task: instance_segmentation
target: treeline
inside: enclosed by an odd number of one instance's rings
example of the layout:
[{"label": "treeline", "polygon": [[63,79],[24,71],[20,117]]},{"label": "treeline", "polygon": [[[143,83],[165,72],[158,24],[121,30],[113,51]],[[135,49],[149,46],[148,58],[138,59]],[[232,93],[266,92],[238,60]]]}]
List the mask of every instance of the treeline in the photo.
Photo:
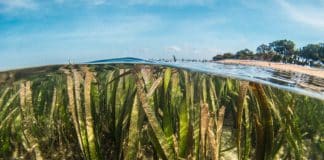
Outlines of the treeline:
[{"label": "treeline", "polygon": [[324,61],[324,43],[313,44],[309,44],[301,48],[295,48],[295,43],[290,40],[277,40],[268,44],[262,44],[258,46],[255,53],[248,49],[244,49],[237,52],[235,54],[231,53],[226,53],[214,56],[213,59],[214,61],[225,59],[236,59],[257,60],[270,61],[277,62],[290,63],[304,65],[309,65],[314,66],[319,65],[319,66],[323,65]]}]

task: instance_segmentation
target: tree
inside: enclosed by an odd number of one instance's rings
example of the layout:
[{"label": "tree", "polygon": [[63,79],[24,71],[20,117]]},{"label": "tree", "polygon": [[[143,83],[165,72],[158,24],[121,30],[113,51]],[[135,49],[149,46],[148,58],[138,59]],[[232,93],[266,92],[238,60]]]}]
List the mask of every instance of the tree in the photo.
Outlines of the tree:
[{"label": "tree", "polygon": [[301,48],[295,49],[295,45],[293,41],[289,40],[277,40],[272,42],[268,45],[264,44],[259,45],[256,50],[256,55],[250,49],[244,49],[239,51],[235,54],[229,53],[225,53],[222,55],[217,55],[213,57],[213,60],[232,59],[250,59],[266,61],[270,61],[290,63],[303,65],[307,64],[322,65],[321,63],[324,63],[324,43],[313,44],[309,44]]},{"label": "tree", "polygon": [[293,41],[287,40],[279,40],[275,41],[269,44],[269,47],[276,52],[282,55],[286,56],[290,56],[294,55],[295,50],[294,49],[295,45]]},{"label": "tree", "polygon": [[319,43],[320,47],[320,52],[319,50],[321,62],[324,63],[324,43]]},{"label": "tree", "polygon": [[303,47],[300,51],[300,56],[304,57],[303,58],[315,60],[315,61],[320,60],[324,58],[324,46],[322,46],[319,44],[308,44],[307,46]]},{"label": "tree", "polygon": [[274,55],[271,60],[271,61],[276,62],[280,62],[282,59],[283,58],[279,55]]},{"label": "tree", "polygon": [[253,59],[254,55],[253,51],[252,51],[248,49],[244,49],[239,51],[236,53],[236,58],[239,59]]},{"label": "tree", "polygon": [[258,46],[256,50],[257,52],[257,54],[266,54],[272,52],[271,48],[267,45],[265,44],[261,44],[263,45]]},{"label": "tree", "polygon": [[235,55],[229,52],[226,53],[217,55],[213,57],[214,62],[215,61],[225,59],[231,59],[235,58]]},{"label": "tree", "polygon": [[229,52],[225,53],[224,52],[223,58],[226,59],[230,59],[235,58],[234,54],[233,54]]},{"label": "tree", "polygon": [[223,56],[224,55],[219,54],[221,55],[217,55],[213,57],[214,62],[215,61],[224,59]]}]

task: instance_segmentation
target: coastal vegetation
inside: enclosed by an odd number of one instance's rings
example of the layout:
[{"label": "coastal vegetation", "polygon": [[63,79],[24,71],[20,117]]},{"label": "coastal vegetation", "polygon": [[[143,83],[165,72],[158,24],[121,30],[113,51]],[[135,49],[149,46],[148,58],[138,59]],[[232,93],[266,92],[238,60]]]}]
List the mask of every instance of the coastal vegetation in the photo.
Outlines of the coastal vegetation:
[{"label": "coastal vegetation", "polygon": [[239,51],[235,54],[231,53],[226,53],[217,55],[213,57],[213,60],[232,59],[258,60],[289,63],[304,65],[319,66],[323,65],[324,61],[324,43],[313,44],[309,44],[301,48],[296,49],[294,41],[288,40],[277,40],[268,44],[262,44],[258,46],[255,53],[248,49],[244,49]]},{"label": "coastal vegetation", "polygon": [[165,67],[156,65],[108,64],[99,65],[68,65],[16,71],[9,71],[1,74],[10,75],[7,80],[0,83],[0,159],[161,159],[283,159],[323,159],[324,147],[324,102],[320,100],[265,85],[247,81],[243,81],[175,68]]}]

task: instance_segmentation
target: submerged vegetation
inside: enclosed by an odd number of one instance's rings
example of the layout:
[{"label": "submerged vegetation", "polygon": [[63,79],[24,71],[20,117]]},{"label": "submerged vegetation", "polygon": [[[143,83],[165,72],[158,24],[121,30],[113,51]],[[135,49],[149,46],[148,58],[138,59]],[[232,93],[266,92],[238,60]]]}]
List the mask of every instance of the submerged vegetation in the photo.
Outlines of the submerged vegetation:
[{"label": "submerged vegetation", "polygon": [[[154,159],[273,159],[322,159],[324,151],[324,101],[251,82],[242,81],[174,68],[158,66],[118,64],[114,65],[102,64],[104,65],[73,65],[57,67],[49,72],[37,72],[4,82],[0,82],[0,159]],[[11,77],[15,77],[15,73],[10,73]]]}]

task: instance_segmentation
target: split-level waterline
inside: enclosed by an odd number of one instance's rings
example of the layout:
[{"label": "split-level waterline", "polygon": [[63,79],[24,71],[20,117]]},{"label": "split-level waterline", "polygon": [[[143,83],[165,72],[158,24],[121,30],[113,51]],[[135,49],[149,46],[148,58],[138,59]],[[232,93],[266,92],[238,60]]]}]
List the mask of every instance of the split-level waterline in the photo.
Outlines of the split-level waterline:
[{"label": "split-level waterline", "polygon": [[61,65],[10,71],[0,73],[0,159],[155,159],[323,159],[324,147],[324,101],[318,96],[311,96],[289,91],[274,85],[269,85],[247,80],[209,74],[195,70],[190,70],[162,65],[142,64],[97,64]]}]

